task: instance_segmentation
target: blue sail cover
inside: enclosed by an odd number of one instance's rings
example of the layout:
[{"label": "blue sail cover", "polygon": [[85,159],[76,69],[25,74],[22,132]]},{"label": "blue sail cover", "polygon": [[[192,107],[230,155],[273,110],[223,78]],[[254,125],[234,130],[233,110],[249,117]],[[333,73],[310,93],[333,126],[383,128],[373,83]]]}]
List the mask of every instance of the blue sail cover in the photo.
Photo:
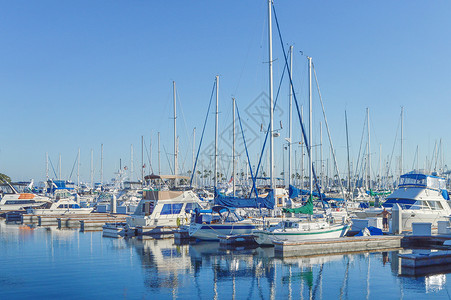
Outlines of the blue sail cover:
[{"label": "blue sail cover", "polygon": [[[300,195],[308,195],[311,193],[307,190],[305,190],[299,189],[292,185],[290,185],[289,188],[289,198],[295,198],[299,196]],[[312,194],[315,197],[320,197],[320,195],[317,191],[313,191]],[[321,194],[322,198],[326,198],[325,194]]]},{"label": "blue sail cover", "polygon": [[216,205],[220,205],[228,207],[243,208],[262,208],[273,209],[275,204],[274,192],[271,190],[266,197],[262,198],[261,197],[253,198],[242,198],[230,196],[225,195],[216,191],[215,195],[214,204]]}]

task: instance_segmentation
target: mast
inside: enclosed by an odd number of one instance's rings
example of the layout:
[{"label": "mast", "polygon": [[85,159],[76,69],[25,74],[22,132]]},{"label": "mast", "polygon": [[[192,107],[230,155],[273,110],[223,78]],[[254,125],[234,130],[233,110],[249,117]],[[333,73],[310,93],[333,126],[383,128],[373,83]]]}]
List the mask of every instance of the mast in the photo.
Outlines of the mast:
[{"label": "mast", "polygon": [[401,107],[401,144],[400,142],[401,146],[400,152],[401,150],[400,161],[400,177],[403,173],[403,113],[404,107]]},{"label": "mast", "polygon": [[379,155],[379,173],[378,188],[381,189],[382,187],[381,181],[382,183],[382,176],[381,178],[382,172],[381,174],[382,170],[382,165],[381,167],[382,161],[382,144],[380,144]]},{"label": "mast", "polygon": [[152,159],[152,132],[150,132],[149,145],[149,174],[151,171],[153,175]]},{"label": "mast", "polygon": [[218,173],[217,169],[218,169],[217,163],[218,155],[218,112],[219,92],[219,77],[217,74],[216,79],[216,101],[215,120],[215,144],[214,163],[214,186],[216,189],[217,185],[217,177]]},{"label": "mast", "polygon": [[160,155],[160,132],[158,132],[158,175],[162,174],[161,173]]},{"label": "mast", "polygon": [[101,184],[103,187],[103,144],[101,144]]},{"label": "mast", "polygon": [[[176,85],[174,80],[173,83],[173,95],[174,115],[174,175],[177,176],[178,169],[177,160],[177,141],[176,122]],[[177,186],[177,179],[175,179],[175,181],[174,185]]]},{"label": "mast", "polygon": [[[289,95],[289,134],[288,155],[288,187],[291,183],[291,165],[292,167],[291,161],[292,141],[292,80],[290,80]],[[293,61],[293,46],[290,46],[289,50],[290,52],[290,78],[294,78],[292,77],[292,73],[293,67],[292,69]]]},{"label": "mast", "polygon": [[324,188],[323,177],[324,177],[323,158],[323,153],[322,136],[322,122],[320,122],[320,178],[321,188]]},{"label": "mast", "polygon": [[61,180],[61,154],[59,154],[59,178],[57,179]]},{"label": "mast", "polygon": [[130,180],[133,181],[133,177],[132,179],[134,170],[133,157],[133,144],[131,144],[131,157],[130,161],[131,159],[130,163],[131,171],[130,169],[131,174],[130,176]]},{"label": "mast", "polygon": [[232,100],[233,106],[232,104],[233,112],[233,124],[232,128],[233,132],[232,153],[232,178],[233,192],[233,196],[234,198],[236,193],[235,186],[235,104],[235,98],[232,98]]},{"label": "mast", "polygon": [[144,158],[143,151],[144,145],[143,147],[144,143],[143,136],[141,136],[141,181],[143,185],[144,183]]},{"label": "mast", "polygon": [[309,187],[310,197],[312,196],[313,186],[313,178],[312,172],[313,174],[312,163],[313,163],[312,158],[312,154],[311,150],[312,146],[312,71],[311,73],[312,65],[312,59],[311,57],[307,57],[308,61],[308,73],[309,79],[308,77],[309,91],[309,143],[308,148],[309,160]]},{"label": "mast", "polygon": [[369,108],[367,108],[367,121],[368,139],[367,151],[368,153],[368,168],[367,166],[368,173],[368,177],[367,175],[368,181],[368,187],[370,191],[371,189],[371,162],[370,143],[370,129],[369,112]]},{"label": "mast", "polygon": [[[304,155],[305,157],[304,148],[304,135],[305,134],[301,133],[302,134],[301,143],[301,189],[305,188],[304,187],[304,176],[305,178],[304,169]],[[304,120],[303,111],[303,105],[301,105],[301,120]],[[296,162],[296,159],[295,160]]]},{"label": "mast", "polygon": [[351,197],[352,197],[351,182],[351,171],[350,162],[349,143],[348,130],[347,113],[345,109],[345,115],[346,131],[346,135],[347,151],[347,155],[348,173],[348,192]]},{"label": "mast", "polygon": [[46,152],[46,180],[50,179],[49,178],[49,165],[48,156],[48,152]]},{"label": "mast", "polygon": [[271,16],[272,0],[268,0],[268,19],[269,53],[269,93],[270,125],[270,133],[269,131],[270,137],[270,188],[274,191],[274,160],[273,153],[274,149],[273,132],[273,76],[272,53],[272,18]]},{"label": "mast", "polygon": [[77,166],[77,188],[81,187],[80,186],[80,178],[79,174],[80,166],[80,148],[78,148]]},{"label": "mast", "polygon": [[91,173],[90,171],[91,188],[94,189],[94,185],[93,172],[93,149],[91,149]]},{"label": "mast", "polygon": [[[193,176],[194,182],[195,180],[194,168],[195,160],[195,143],[196,131],[196,127],[194,127],[193,132],[193,138],[192,155],[192,168]],[[194,183],[195,185],[195,181]]]}]

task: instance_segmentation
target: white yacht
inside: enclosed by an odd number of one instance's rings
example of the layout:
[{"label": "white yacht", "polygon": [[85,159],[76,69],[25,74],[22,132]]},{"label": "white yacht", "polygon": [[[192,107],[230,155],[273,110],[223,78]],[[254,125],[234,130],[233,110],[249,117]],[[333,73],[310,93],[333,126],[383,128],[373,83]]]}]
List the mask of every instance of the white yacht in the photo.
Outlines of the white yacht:
[{"label": "white yacht", "polygon": [[[448,220],[451,213],[451,208],[448,203],[449,197],[446,188],[446,180],[434,174],[429,175],[422,172],[411,172],[401,176],[398,188],[390,195],[386,199],[382,206],[389,210],[397,203],[402,209],[402,225],[404,229],[412,229],[412,222],[430,222],[435,228],[437,225],[437,221],[444,220]],[[383,209],[372,208],[367,210],[359,211],[354,212],[358,218],[374,217],[381,213]]]},{"label": "white yacht", "polygon": [[28,208],[37,207],[43,206],[51,202],[49,198],[44,196],[41,196],[31,193],[24,192],[20,193],[14,188],[14,186],[8,183],[0,184],[0,211],[5,211],[24,210]]},{"label": "white yacht", "polygon": [[93,208],[85,208],[81,207],[74,199],[73,201],[71,194],[66,190],[57,190],[54,192],[55,200],[56,201],[47,203],[44,207],[40,208],[30,208],[26,210],[28,214],[42,215],[49,214],[53,215],[76,214],[88,214],[92,212]]},{"label": "white yacht", "polygon": [[[127,225],[131,227],[142,226],[177,226],[189,223],[191,210],[198,208],[202,208],[202,203],[198,196],[191,189],[185,190],[165,190],[159,188],[155,189],[144,189],[142,199],[139,203],[135,211],[131,216],[127,218]],[[183,176],[165,175],[152,175],[152,179],[169,179],[180,178]]]},{"label": "white yacht", "polygon": [[298,220],[286,220],[282,221],[276,226],[264,229],[265,230],[258,230],[253,232],[257,243],[263,245],[272,245],[274,241],[278,241],[299,242],[308,240],[325,239],[331,239],[345,236],[351,225],[345,221],[340,224],[332,223],[328,220],[318,221],[303,220]]},{"label": "white yacht", "polygon": [[229,235],[250,234],[258,228],[258,223],[252,219],[244,219],[237,214],[236,215],[235,209],[223,206],[215,206],[208,210],[201,210],[195,209],[192,215],[192,218],[189,227],[189,236],[200,240],[219,241],[218,235]]}]

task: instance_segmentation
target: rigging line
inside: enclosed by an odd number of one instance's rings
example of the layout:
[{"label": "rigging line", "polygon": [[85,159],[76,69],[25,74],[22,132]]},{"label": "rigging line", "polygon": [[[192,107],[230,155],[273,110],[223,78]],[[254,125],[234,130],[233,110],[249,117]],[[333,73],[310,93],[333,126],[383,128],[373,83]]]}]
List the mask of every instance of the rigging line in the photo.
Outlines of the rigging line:
[{"label": "rigging line", "polygon": [[[364,125],[362,128],[362,133],[361,138],[357,160],[355,168],[355,183],[354,185],[356,188],[357,184],[357,176],[360,176],[360,172],[358,172],[359,168],[360,158],[364,136],[366,125],[367,121],[366,123],[367,116],[365,114]],[[362,166],[363,164],[363,156],[364,154],[362,152]]]},{"label": "rigging line", "polygon": [[418,159],[418,145],[417,145],[415,154],[414,155],[413,163],[412,166],[412,170],[415,170],[415,164]]},{"label": "rigging line", "polygon": [[389,162],[387,169],[387,174],[386,172],[387,179],[390,173],[390,170],[391,164],[393,157],[396,144],[397,136],[398,136],[398,132],[400,125],[400,120],[398,120],[398,126],[396,131],[395,138],[393,145],[392,151]]},{"label": "rigging line", "polygon": [[[290,71],[290,67],[288,65],[288,61],[283,42],[279,25],[275,9],[274,3],[272,1],[272,6],[274,14],[274,18],[277,26],[278,32],[283,54],[284,54],[285,64],[288,70],[289,77],[294,100],[295,100],[296,108],[305,143],[310,161],[312,161],[311,152],[308,141],[306,136],[305,131],[300,113],[299,106],[296,95],[294,92],[294,89]],[[312,173],[314,178],[315,186],[318,192],[324,211],[325,208],[322,194],[320,188],[315,169],[312,163]],[[309,196],[312,197],[312,195]]]},{"label": "rigging line", "polygon": [[49,156],[49,161],[50,163],[56,179],[57,178],[58,178],[55,171],[53,164],[50,157]]},{"label": "rigging line", "polygon": [[165,153],[169,166],[171,174],[174,174],[170,161],[168,157],[168,152],[167,152],[165,147],[163,144],[163,149]]},{"label": "rigging line", "polygon": [[199,142],[199,145],[195,161],[192,174],[191,175],[190,183],[190,187],[192,187],[192,183],[196,168],[198,160],[204,135],[207,122],[210,109],[214,93],[216,86],[216,82],[215,80],[212,88],[210,100],[204,124],[202,131],[201,138]]},{"label": "rigging line", "polygon": [[[250,171],[253,184],[252,188],[254,190],[256,197],[256,203],[257,205],[258,192],[256,186],[256,180],[253,174],[252,168],[248,151],[245,138],[244,136],[244,132],[238,108],[238,105],[236,105],[236,108],[239,122],[243,139],[244,144],[245,148],[246,154],[248,161]],[[249,196],[250,198],[252,194],[252,189]]]},{"label": "rigging line", "polygon": [[[181,98],[178,90],[176,90],[176,94],[177,94],[176,100],[178,104],[179,110],[181,114],[181,117],[183,121],[185,134],[184,136],[186,137],[190,136],[190,133],[188,133],[187,128],[186,119],[184,115],[184,110],[183,110]],[[191,138],[190,140],[189,138],[187,143],[190,149],[192,149],[193,145]],[[187,148],[186,152],[190,151]],[[186,143],[186,139],[184,142]],[[186,161],[186,156],[185,159]]]},{"label": "rigging line", "polygon": [[152,174],[154,173],[153,170],[153,169],[150,157],[149,150],[148,148],[147,150],[147,145],[144,140],[144,146],[147,157],[149,163],[149,167]]},{"label": "rigging line", "polygon": [[[342,183],[340,177],[340,175],[336,159],[335,152],[332,141],[328,124],[322,99],[316,72],[313,62],[312,61],[312,66],[315,79],[317,87],[319,98],[321,105],[324,119],[328,135],[329,141],[333,156],[334,160],[334,163],[338,178],[339,185],[342,193],[343,197],[345,197],[345,195]],[[347,205],[345,205],[346,213],[347,211]]]},{"label": "rigging line", "polygon": [[75,165],[77,162],[79,158],[78,155],[78,154],[77,152],[76,160],[75,160],[70,174],[69,179],[70,180],[72,176],[75,166]]}]

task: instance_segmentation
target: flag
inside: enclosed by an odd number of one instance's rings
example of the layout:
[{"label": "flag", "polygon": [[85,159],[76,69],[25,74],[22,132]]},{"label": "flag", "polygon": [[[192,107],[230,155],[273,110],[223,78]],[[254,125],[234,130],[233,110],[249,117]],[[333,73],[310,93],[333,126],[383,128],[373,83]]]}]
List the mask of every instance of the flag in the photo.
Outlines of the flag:
[{"label": "flag", "polygon": [[230,184],[233,180],[233,176],[232,175],[228,183]]}]

